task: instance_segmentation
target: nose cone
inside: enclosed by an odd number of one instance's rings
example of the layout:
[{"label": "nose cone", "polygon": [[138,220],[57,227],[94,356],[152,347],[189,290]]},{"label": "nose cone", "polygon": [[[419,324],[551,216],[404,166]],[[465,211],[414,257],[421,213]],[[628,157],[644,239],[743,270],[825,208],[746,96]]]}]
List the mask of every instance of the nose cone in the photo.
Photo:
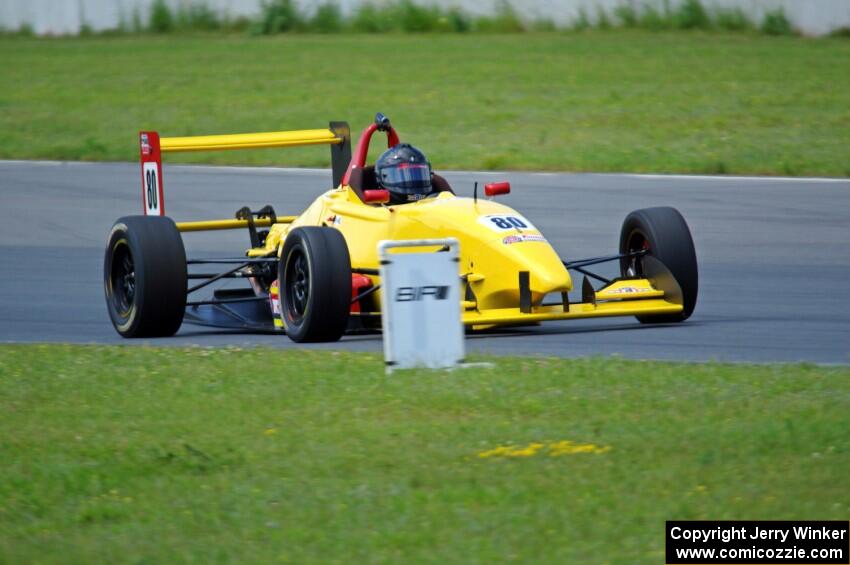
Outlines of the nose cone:
[{"label": "nose cone", "polygon": [[[417,226],[415,237],[422,237],[426,234],[432,238],[434,233],[459,238],[461,257],[460,272],[482,275],[483,279],[472,284],[471,289],[476,297],[479,307],[486,308],[517,307],[519,303],[519,272],[528,271],[533,304],[539,304],[547,293],[571,290],[572,285],[570,276],[554,249],[530,221],[515,210],[492,201],[480,199],[476,202],[470,199],[441,193],[440,197],[401,207],[413,226]],[[402,239],[414,237],[412,232],[397,235]]]},{"label": "nose cone", "polygon": [[528,271],[530,275],[530,287],[533,295],[544,295],[550,292],[572,290],[571,277],[557,253],[545,239],[539,238],[526,239],[531,234],[525,233],[512,239],[510,235],[489,243],[489,248],[493,255],[499,257],[499,269],[506,271]]}]

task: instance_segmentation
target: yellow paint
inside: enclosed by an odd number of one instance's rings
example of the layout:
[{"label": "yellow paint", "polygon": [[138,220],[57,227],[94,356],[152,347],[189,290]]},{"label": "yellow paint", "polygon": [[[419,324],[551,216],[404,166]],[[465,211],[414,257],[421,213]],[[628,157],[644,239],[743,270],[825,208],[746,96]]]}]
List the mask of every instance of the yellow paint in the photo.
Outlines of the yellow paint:
[{"label": "yellow paint", "polygon": [[340,143],[344,140],[328,129],[307,130],[253,133],[160,138],[160,147],[162,152],[180,152],[282,147],[290,147],[312,145],[335,144]]},{"label": "yellow paint", "polygon": [[490,215],[522,217],[519,213],[499,203],[483,199],[477,201],[445,193],[413,203],[393,206],[373,206],[362,203],[353,191],[344,186],[324,193],[300,216],[288,226],[273,226],[266,240],[266,252],[280,249],[287,232],[298,226],[327,225],[331,216],[336,218],[333,227],[341,231],[347,241],[353,267],[378,268],[377,243],[382,240],[398,240],[440,237],[456,237],[460,242],[459,276],[474,271],[474,289],[478,310],[515,307],[519,304],[518,271],[529,271],[533,303],[539,304],[547,293],[571,290],[572,282],[558,255],[546,240],[504,244],[504,239],[509,236],[530,235],[543,239],[537,229],[514,229],[498,231],[479,218]]},{"label": "yellow paint", "polygon": [[649,280],[642,279],[636,280],[626,280],[616,281],[599,290],[595,294],[597,300],[620,300],[629,299],[663,297],[664,295],[663,291],[653,288]]},{"label": "yellow paint", "polygon": [[[249,224],[247,220],[231,219],[184,222],[177,222],[177,229],[182,232],[205,231],[239,229],[246,229]],[[272,224],[270,218],[259,218],[254,220],[255,227],[270,227]],[[288,223],[293,221],[296,217],[294,216],[277,217],[277,223]]]},{"label": "yellow paint", "polygon": [[512,324],[597,317],[622,316],[628,316],[650,314],[674,314],[682,311],[682,306],[662,299],[648,299],[644,300],[626,300],[611,302],[571,304],[568,312],[564,312],[561,305],[533,307],[530,314],[521,313],[518,307],[498,308],[476,311],[465,311],[462,315],[464,324],[468,326]]},{"label": "yellow paint", "polygon": [[[461,241],[458,276],[467,275],[476,301],[462,301],[463,323],[474,328],[595,317],[677,313],[682,311],[682,306],[663,299],[664,293],[656,289],[645,279],[618,281],[597,292],[597,303],[572,304],[566,313],[561,305],[541,306],[546,294],[572,290],[572,281],[559,256],[538,230],[532,228],[497,231],[481,217],[496,215],[523,218],[521,214],[506,206],[490,200],[465,198],[446,193],[409,204],[390,206],[364,204],[348,186],[342,186],[322,194],[299,216],[289,223],[272,225],[263,248],[249,251],[249,255],[280,255],[287,232],[295,227],[321,225],[332,226],[345,236],[353,267],[378,269],[377,243],[382,240],[395,240],[454,237]],[[519,312],[519,271],[529,271],[533,307],[531,313]],[[372,276],[373,282],[380,285],[378,277]]]},{"label": "yellow paint", "polygon": [[[558,255],[541,233],[516,211],[493,200],[462,198],[447,192],[410,204],[390,206],[364,204],[349,186],[341,186],[321,194],[301,215],[281,217],[273,225],[267,218],[254,220],[254,226],[270,228],[264,246],[246,251],[249,257],[280,256],[286,236],[292,228],[302,226],[331,226],[342,233],[348,245],[353,267],[378,269],[377,245],[379,241],[453,237],[460,241],[459,276],[468,275],[460,296],[465,296],[466,286],[474,293],[474,300],[463,300],[463,323],[474,328],[592,317],[679,313],[683,306],[664,300],[664,292],[654,289],[648,280],[618,281],[596,292],[596,303],[572,304],[566,313],[561,305],[541,306],[546,294],[572,291],[572,279]],[[162,138],[160,144],[163,152],[218,150],[342,143],[328,128],[298,131]],[[181,232],[248,228],[248,221],[227,219],[177,223]],[[530,313],[519,312],[519,275],[520,271],[529,271],[532,308]],[[505,223],[503,218],[518,218],[519,224]],[[378,277],[372,276],[373,282],[380,285]],[[399,253],[415,251],[400,248]],[[380,302],[380,289],[375,295]]]}]

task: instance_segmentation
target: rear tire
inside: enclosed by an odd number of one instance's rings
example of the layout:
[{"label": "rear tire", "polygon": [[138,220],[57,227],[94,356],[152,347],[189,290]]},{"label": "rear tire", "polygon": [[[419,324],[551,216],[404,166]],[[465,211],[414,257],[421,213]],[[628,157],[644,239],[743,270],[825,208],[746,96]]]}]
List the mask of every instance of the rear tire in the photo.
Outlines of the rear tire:
[{"label": "rear tire", "polygon": [[338,341],[346,330],[351,306],[352,281],[350,255],[343,235],[336,229],[324,227],[300,227],[291,231],[286,236],[279,266],[281,313],[286,333],[296,343]]},{"label": "rear tire", "polygon": [[[685,321],[692,314],[697,300],[698,290],[698,268],[693,240],[685,219],[674,207],[656,207],[633,211],[626,218],[621,229],[620,242],[620,254],[646,249],[648,254],[662,262],[672,274],[682,291],[683,312],[677,314],[667,315],[635,316],[642,323],[672,323]],[[626,276],[644,276],[642,261],[640,257],[621,259],[621,275]]]},{"label": "rear tire", "polygon": [[185,251],[181,237],[174,222],[170,218],[155,216],[129,216],[118,219],[110,233],[104,259],[104,286],[107,308],[114,327],[121,336],[127,338],[152,337],[167,337],[175,334],[182,324],[186,304],[187,274]]}]

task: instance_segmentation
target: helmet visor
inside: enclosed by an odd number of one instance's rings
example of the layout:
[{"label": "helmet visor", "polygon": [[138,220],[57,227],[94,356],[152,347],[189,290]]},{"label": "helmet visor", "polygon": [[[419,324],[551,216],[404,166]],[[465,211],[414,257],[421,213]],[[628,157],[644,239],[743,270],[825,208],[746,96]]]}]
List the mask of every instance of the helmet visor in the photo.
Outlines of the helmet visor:
[{"label": "helmet visor", "polygon": [[380,181],[383,187],[393,192],[404,194],[428,194],[431,190],[431,170],[429,164],[420,164],[402,163],[395,166],[383,168],[380,172]]}]

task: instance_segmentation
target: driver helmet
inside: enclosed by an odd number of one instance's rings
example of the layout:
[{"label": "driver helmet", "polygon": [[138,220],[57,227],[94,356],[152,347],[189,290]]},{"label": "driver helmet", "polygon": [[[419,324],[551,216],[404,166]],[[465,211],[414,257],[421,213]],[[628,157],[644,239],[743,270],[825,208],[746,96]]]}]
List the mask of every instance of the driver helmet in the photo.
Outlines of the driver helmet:
[{"label": "driver helmet", "polygon": [[421,151],[407,143],[400,143],[386,150],[376,161],[375,170],[377,182],[380,187],[389,191],[391,196],[390,203],[397,204],[416,201],[424,198],[432,192],[431,175],[432,175],[430,163]]}]

